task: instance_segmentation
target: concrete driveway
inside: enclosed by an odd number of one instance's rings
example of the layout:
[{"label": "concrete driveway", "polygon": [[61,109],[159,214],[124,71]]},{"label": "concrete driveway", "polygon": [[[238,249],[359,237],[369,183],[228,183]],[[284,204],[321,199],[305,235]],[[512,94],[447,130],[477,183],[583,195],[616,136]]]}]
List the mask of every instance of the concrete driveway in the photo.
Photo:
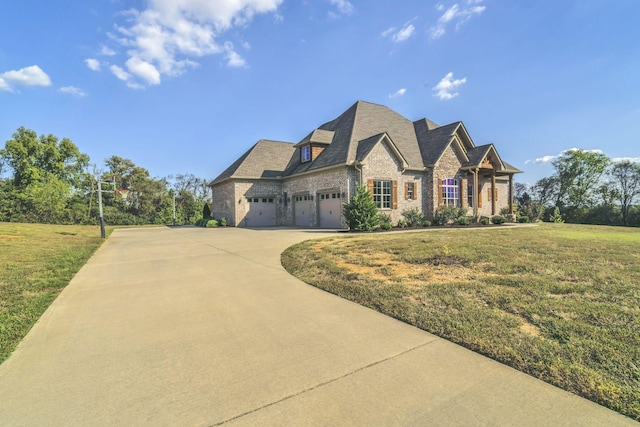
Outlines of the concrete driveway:
[{"label": "concrete driveway", "polygon": [[41,318],[8,361],[0,366],[0,426],[126,425],[130,426],[299,425],[555,425],[639,425],[627,418],[422,331],[302,283],[285,272],[279,263],[280,252],[295,242],[322,236],[323,232],[265,229],[146,228],[116,230]]}]

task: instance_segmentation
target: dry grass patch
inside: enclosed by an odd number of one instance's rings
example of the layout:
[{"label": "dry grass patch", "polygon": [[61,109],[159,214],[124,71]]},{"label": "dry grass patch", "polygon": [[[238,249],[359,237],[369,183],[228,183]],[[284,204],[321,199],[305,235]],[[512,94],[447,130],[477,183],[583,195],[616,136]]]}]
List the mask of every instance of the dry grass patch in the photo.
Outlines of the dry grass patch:
[{"label": "dry grass patch", "polygon": [[640,229],[570,225],[546,224],[538,227],[446,230],[417,233],[398,233],[352,236],[304,242],[286,250],[281,259],[287,270],[306,282],[409,323],[472,349],[532,375],[640,420]]}]

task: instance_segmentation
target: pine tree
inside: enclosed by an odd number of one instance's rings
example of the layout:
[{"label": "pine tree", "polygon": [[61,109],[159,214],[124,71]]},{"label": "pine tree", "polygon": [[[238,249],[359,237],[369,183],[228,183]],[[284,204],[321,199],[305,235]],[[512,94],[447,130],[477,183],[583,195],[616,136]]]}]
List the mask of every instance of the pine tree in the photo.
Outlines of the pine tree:
[{"label": "pine tree", "polygon": [[211,212],[208,203],[205,203],[203,209],[203,219],[211,219]]},{"label": "pine tree", "polygon": [[356,193],[352,198],[350,202],[344,204],[344,216],[351,231],[373,231],[379,228],[380,221],[377,207],[369,191],[365,186],[357,185],[357,189]]}]

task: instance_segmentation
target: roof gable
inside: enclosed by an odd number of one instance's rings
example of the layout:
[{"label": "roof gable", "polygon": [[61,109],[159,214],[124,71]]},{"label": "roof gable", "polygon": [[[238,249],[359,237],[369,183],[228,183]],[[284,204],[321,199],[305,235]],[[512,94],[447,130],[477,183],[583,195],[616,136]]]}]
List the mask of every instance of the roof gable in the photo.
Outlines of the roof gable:
[{"label": "roof gable", "polygon": [[292,143],[278,141],[260,140],[227,169],[211,182],[213,185],[229,178],[274,178],[282,176],[289,161],[295,149]]},{"label": "roof gable", "polygon": [[376,135],[361,141],[359,141],[357,149],[356,160],[360,162],[364,161],[368,156],[376,145],[383,143],[389,148],[399,162],[403,169],[408,167],[408,163],[396,145],[391,139],[387,133]]}]

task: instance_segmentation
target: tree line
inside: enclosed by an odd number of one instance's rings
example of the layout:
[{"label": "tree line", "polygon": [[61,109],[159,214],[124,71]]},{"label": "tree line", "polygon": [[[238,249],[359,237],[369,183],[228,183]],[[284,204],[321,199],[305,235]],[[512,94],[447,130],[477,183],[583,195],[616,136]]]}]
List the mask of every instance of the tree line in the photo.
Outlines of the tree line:
[{"label": "tree line", "polygon": [[[112,225],[173,224],[174,198],[177,224],[191,224],[200,219],[209,194],[206,180],[190,174],[181,174],[159,178],[152,177],[147,169],[136,165],[131,160],[114,155],[105,160],[103,166],[91,165],[89,156],[85,154],[68,138],[61,139],[51,134],[38,136],[35,131],[20,127],[5,144],[4,149],[0,149],[0,221],[11,222],[30,222],[60,224],[98,224],[98,181],[102,182],[103,209],[105,222]],[[128,190],[126,197],[112,191],[114,180],[117,189]]]},{"label": "tree line", "polygon": [[640,226],[640,164],[628,160],[614,161],[602,153],[598,152],[575,149],[564,153],[551,163],[556,171],[550,176],[543,178],[532,185],[518,183],[514,184],[514,198],[517,204],[519,217],[527,217],[531,221],[539,220],[608,225]]}]

